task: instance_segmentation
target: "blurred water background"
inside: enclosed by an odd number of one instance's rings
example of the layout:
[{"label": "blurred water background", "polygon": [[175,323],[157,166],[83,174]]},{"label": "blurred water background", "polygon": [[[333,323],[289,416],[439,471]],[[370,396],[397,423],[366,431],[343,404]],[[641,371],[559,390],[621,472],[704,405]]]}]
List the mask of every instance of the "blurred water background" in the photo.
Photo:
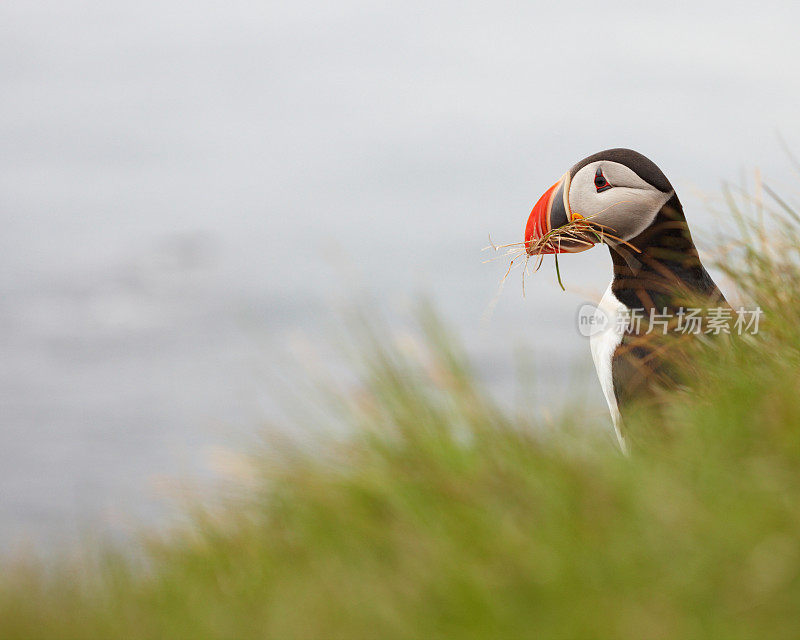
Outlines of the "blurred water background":
[{"label": "blurred water background", "polygon": [[513,402],[514,349],[527,348],[540,382],[535,408],[554,411],[565,402],[566,380],[581,379],[584,401],[604,412],[586,340],[574,329],[577,306],[599,297],[610,279],[610,258],[602,247],[561,261],[567,294],[558,289],[550,262],[521,291],[519,274],[511,277],[490,318],[487,312],[505,268],[502,262],[482,264],[488,233],[497,242],[519,241],[532,202],[575,161],[602,148],[627,145],[652,157],[676,185],[694,228],[711,244],[721,231],[698,193],[715,193],[723,180],[739,185],[748,169],[759,167],[784,194],[794,198],[790,166],[775,133],[797,145],[800,43],[795,35],[800,6],[790,3],[681,2],[677,3],[359,2],[60,1],[7,0],[0,9],[0,469],[0,549],[24,542],[42,546],[92,531],[160,521],[169,513],[158,478],[213,478],[213,450],[242,444],[276,414],[275,394],[292,378],[292,360],[336,366],[331,336],[340,309],[364,294],[398,326],[406,322],[414,296],[426,294],[463,339],[483,378],[503,402]]}]

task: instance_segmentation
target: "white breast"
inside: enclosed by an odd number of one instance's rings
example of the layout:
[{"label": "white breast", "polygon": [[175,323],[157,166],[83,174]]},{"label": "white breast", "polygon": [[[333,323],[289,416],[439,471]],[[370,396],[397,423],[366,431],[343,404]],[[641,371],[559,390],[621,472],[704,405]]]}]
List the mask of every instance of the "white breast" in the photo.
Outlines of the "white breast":
[{"label": "white breast", "polygon": [[610,284],[595,313],[596,319],[595,326],[603,326],[603,330],[591,336],[590,343],[593,359],[599,380],[605,397],[611,413],[615,431],[622,451],[627,453],[627,447],[621,432],[621,419],[613,386],[612,371],[612,360],[614,352],[621,342],[625,331],[625,320],[623,316],[627,311],[627,307],[615,297]]}]

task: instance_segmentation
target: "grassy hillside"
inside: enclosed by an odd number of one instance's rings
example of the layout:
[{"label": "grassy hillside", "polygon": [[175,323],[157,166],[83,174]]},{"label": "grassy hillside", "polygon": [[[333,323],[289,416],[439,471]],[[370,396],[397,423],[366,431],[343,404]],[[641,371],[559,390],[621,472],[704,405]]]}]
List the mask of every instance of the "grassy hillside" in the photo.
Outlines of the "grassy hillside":
[{"label": "grassy hillside", "polygon": [[745,223],[741,242],[728,245],[724,266],[748,300],[765,310],[760,333],[746,338],[716,341],[692,357],[688,387],[667,394],[631,422],[633,454],[623,458],[608,432],[584,428],[579,413],[547,425],[501,412],[478,386],[458,348],[430,314],[423,319],[426,348],[414,356],[393,348],[380,330],[362,332],[363,374],[359,387],[343,396],[319,391],[319,399],[352,429],[307,453],[284,444],[279,451],[255,453],[247,465],[249,482],[226,493],[221,507],[192,514],[194,526],[145,543],[145,559],[135,563],[107,549],[91,553],[92,561],[45,571],[7,561],[0,585],[0,637],[7,639],[208,638],[632,638],[797,638],[800,634],[800,244],[792,215],[778,205],[771,230]]}]

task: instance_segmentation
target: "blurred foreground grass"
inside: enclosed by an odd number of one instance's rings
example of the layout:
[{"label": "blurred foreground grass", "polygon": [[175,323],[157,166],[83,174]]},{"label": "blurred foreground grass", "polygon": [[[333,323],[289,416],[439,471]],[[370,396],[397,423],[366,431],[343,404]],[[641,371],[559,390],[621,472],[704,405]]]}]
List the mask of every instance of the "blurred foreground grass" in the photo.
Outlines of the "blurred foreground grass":
[{"label": "blurred foreground grass", "polygon": [[146,541],[143,561],[106,548],[88,553],[89,559],[52,569],[6,559],[0,581],[0,637],[5,639],[68,638],[350,638],[800,638],[800,240],[790,215],[777,212],[778,237],[756,225],[745,225],[742,242],[728,248],[723,265],[750,303],[760,305],[765,314],[759,335],[717,344],[694,356],[687,388],[672,392],[630,424],[635,452],[627,459],[619,454],[610,432],[582,428],[580,411],[545,425],[501,411],[480,389],[448,331],[429,314],[423,317],[425,347],[414,355],[394,347],[386,335],[365,325],[360,335],[364,374],[355,393],[325,396],[326,406],[349,424],[349,432],[321,443],[311,452],[284,444],[278,451],[256,453],[247,461],[248,484],[228,493],[221,508],[196,508],[190,528]]}]

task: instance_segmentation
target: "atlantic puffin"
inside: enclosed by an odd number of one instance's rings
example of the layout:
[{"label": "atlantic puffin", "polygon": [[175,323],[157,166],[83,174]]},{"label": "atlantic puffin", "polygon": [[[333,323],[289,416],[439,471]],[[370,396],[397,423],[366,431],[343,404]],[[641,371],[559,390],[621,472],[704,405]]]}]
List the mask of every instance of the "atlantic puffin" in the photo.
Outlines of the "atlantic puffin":
[{"label": "atlantic puffin", "polygon": [[[597,374],[612,417],[615,432],[622,451],[627,452],[623,426],[626,408],[651,389],[652,381],[661,377],[667,367],[642,337],[648,324],[636,321],[636,317],[650,319],[651,313],[675,317],[683,313],[688,301],[702,301],[706,307],[727,305],[720,290],[702,264],[687,223],[681,203],[672,185],[656,164],[638,152],[622,147],[595,153],[578,162],[541,196],[534,206],[526,224],[524,243],[528,255],[581,252],[600,242],[608,246],[613,266],[613,277],[595,312],[595,321],[605,329],[591,336],[590,346]],[[559,237],[558,228],[570,229],[570,233]]]}]

